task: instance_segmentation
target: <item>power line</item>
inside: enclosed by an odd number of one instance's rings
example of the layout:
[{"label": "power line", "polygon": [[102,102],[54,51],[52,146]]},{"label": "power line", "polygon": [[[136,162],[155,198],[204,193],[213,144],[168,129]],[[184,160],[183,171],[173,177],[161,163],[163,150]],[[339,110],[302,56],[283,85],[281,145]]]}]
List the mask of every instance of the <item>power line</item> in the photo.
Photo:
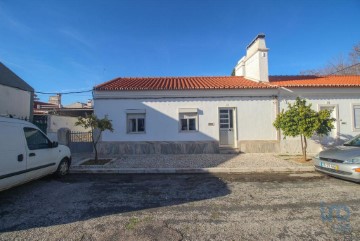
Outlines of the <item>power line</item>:
[{"label": "power line", "polygon": [[360,65],[360,63],[356,63],[356,64],[346,67],[342,69],[338,70],[337,71],[330,74],[328,75],[332,75],[341,71],[351,68],[355,66]]},{"label": "power line", "polygon": [[35,91],[35,93],[40,94],[55,94],[53,95],[58,94],[64,95],[69,94],[76,94],[83,93],[92,92],[92,90],[87,90],[83,91],[79,91],[63,92],[47,92]]}]

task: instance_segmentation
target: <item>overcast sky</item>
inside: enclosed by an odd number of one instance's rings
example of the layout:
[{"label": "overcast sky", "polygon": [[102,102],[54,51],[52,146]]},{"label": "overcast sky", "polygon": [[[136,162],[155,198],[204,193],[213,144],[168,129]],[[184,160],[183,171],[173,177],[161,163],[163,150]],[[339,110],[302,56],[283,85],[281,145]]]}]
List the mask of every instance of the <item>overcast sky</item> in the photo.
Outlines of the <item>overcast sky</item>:
[{"label": "overcast sky", "polygon": [[[55,92],[89,90],[95,85],[116,77],[155,76],[225,76],[230,74],[235,64],[245,53],[246,47],[258,33],[265,33],[267,46],[269,50],[269,71],[271,75],[281,75],[298,74],[303,70],[318,68],[342,54],[346,57],[352,46],[360,41],[360,0],[350,0],[275,1],[207,0],[52,0],[0,0],[0,60],[38,91]],[[91,98],[91,93],[63,96],[64,104]],[[42,100],[47,101],[48,95],[39,95]]]}]

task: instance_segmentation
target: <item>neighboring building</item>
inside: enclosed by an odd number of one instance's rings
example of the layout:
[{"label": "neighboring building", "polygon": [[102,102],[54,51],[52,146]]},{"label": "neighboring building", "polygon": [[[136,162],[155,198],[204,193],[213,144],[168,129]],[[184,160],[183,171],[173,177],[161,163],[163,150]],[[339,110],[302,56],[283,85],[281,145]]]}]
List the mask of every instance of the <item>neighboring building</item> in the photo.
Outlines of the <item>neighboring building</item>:
[{"label": "neighboring building", "polygon": [[59,94],[54,95],[56,96],[49,96],[49,101],[47,101],[51,104],[58,106],[58,108],[61,108],[62,107],[61,100],[62,95],[59,93]]},{"label": "neighboring building", "polygon": [[28,120],[32,120],[33,114],[33,101],[34,89],[3,64],[0,61],[0,116],[12,116],[16,118],[24,119]]},{"label": "neighboring building", "polygon": [[58,105],[45,102],[42,102],[38,100],[34,100],[33,107],[34,110],[33,111],[34,115],[44,115],[48,114],[48,112],[54,111],[59,108]]},{"label": "neighboring building", "polygon": [[292,102],[299,96],[307,99],[315,110],[325,108],[333,110],[332,114],[336,118],[335,129],[329,136],[321,138],[314,137],[309,143],[308,152],[317,152],[324,146],[336,145],[360,133],[360,76],[268,76],[268,49],[266,48],[264,35],[258,35],[247,48],[246,56],[240,59],[234,70],[235,76],[215,77],[175,77],[131,78],[117,78],[94,87],[94,111],[97,116],[102,117],[106,115],[112,120],[114,132],[104,132],[100,146],[100,153],[109,154],[188,153],[216,153],[223,148],[234,148],[243,152],[271,152],[292,153],[301,152],[299,138],[289,138],[285,140],[272,124],[280,110],[287,108],[287,103]]},{"label": "neighboring building", "polygon": [[64,108],[82,108],[86,109],[89,108],[93,108],[93,102],[90,98],[87,102],[88,103],[77,102],[64,106]]},{"label": "neighboring building", "polygon": [[[57,94],[56,96],[50,96],[48,101],[53,103],[42,102],[37,100],[34,101],[34,122],[39,128],[45,132],[52,141],[57,141],[58,139],[57,133],[59,129],[64,128],[68,129],[73,132],[87,132],[90,130],[80,126],[76,126],[77,117],[82,116],[84,117],[93,113],[93,109],[87,104],[76,105],[72,104],[68,106],[63,106],[61,102],[61,94]],[[90,99],[87,103],[93,103]]]},{"label": "neighboring building", "polygon": [[89,99],[87,103],[76,102],[72,104],[64,106],[62,105],[61,100],[61,94],[57,94],[56,96],[50,96],[49,98],[49,102],[43,102],[36,100],[35,99],[33,107],[34,109],[34,114],[37,115],[47,115],[49,114],[63,116],[68,116],[75,117],[89,115],[93,113],[92,102],[93,101]]}]

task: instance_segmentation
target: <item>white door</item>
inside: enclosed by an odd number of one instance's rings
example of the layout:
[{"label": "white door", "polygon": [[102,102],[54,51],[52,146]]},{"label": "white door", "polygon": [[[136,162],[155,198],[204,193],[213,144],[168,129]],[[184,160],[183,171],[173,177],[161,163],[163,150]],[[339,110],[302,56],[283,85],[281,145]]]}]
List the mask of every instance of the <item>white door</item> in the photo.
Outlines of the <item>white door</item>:
[{"label": "white door", "polygon": [[23,136],[22,129],[20,126],[13,125],[9,123],[1,123],[0,130],[0,190],[16,185],[22,182],[26,179],[26,156],[25,141]]},{"label": "white door", "polygon": [[219,138],[220,146],[229,147],[234,147],[235,141],[234,117],[234,108],[220,108],[219,111]]},{"label": "white door", "polygon": [[328,135],[323,137],[321,143],[324,144],[336,144],[336,142],[338,138],[338,123],[337,119],[338,119],[336,106],[334,105],[323,105],[325,106],[320,106],[320,110],[325,110],[325,109],[331,112],[330,118],[331,117],[336,119],[334,123],[333,122],[334,127]]},{"label": "white door", "polygon": [[54,148],[51,146],[51,142],[42,132],[37,129],[29,127],[24,127],[24,134],[26,139],[27,145],[27,172],[29,178],[33,178],[51,173],[57,168],[56,165],[59,152],[58,148]]}]

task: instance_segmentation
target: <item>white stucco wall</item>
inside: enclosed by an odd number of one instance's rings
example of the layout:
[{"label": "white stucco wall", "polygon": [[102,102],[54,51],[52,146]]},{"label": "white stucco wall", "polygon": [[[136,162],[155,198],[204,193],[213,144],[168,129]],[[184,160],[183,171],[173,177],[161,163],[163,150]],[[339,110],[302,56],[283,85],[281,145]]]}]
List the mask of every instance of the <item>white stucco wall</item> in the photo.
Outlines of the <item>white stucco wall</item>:
[{"label": "white stucco wall", "polygon": [[[248,57],[245,63],[245,77],[256,81],[268,81],[267,72],[267,60],[266,62],[262,59],[266,57],[262,57],[263,52],[258,51],[251,56]],[[267,53],[264,53],[266,55],[267,57]]]},{"label": "white stucco wall", "polygon": [[[94,113],[100,117],[107,115],[112,121],[114,129],[114,133],[108,132],[103,133],[102,141],[196,141],[219,140],[219,132],[218,107],[235,107],[237,115],[237,140],[276,140],[278,134],[272,124],[275,118],[275,113],[276,105],[272,97],[225,97],[223,98],[190,98],[142,99],[95,99]],[[126,109],[146,109],[146,134],[130,134],[126,133]],[[187,133],[179,132],[178,113],[179,108],[197,108],[199,112],[199,131]],[[214,125],[209,125],[209,123],[214,123]]]},{"label": "white stucco wall", "polygon": [[80,126],[76,126],[75,124],[78,119],[75,117],[63,116],[49,115],[48,117],[47,136],[53,141],[58,141],[57,132],[60,128],[67,128],[71,130],[71,131],[80,132],[86,132],[90,131],[90,128],[85,128]]},{"label": "white stucco wall", "polygon": [[[294,88],[290,89],[282,89],[280,92],[279,104],[280,102],[280,110],[286,110],[289,103],[294,103],[297,96],[307,99],[307,103],[311,103],[314,110],[319,111],[321,106],[335,106],[335,111],[332,116],[337,119],[334,124],[336,129],[326,137],[318,137],[314,136],[309,142],[308,152],[315,153],[329,146],[338,145],[360,133],[360,131],[354,129],[353,104],[360,104],[360,88]],[[281,146],[282,152],[286,152],[290,153],[297,152],[301,152],[300,145],[300,141],[298,137],[294,138],[288,137],[286,139],[281,141]]]},{"label": "white stucco wall", "polygon": [[48,124],[47,131],[50,132],[57,132],[58,129],[63,128],[67,128],[71,130],[72,131],[79,132],[83,132],[90,131],[90,128],[85,129],[84,127],[80,126],[76,126],[75,123],[77,122],[78,118],[76,117],[62,116],[50,115],[48,117]]},{"label": "white stucco wall", "polygon": [[[114,133],[104,132],[102,141],[202,141],[219,140],[219,133],[218,108],[223,107],[236,107],[237,141],[280,141],[279,152],[292,154],[301,152],[300,137],[284,139],[275,129],[272,124],[276,117],[278,110],[287,109],[287,103],[292,102],[299,96],[308,100],[312,105],[313,109],[318,111],[321,106],[335,105],[336,109],[336,130],[332,135],[323,138],[315,137],[308,141],[308,153],[315,153],[332,145],[337,145],[360,133],[359,129],[354,131],[353,114],[353,104],[360,104],[360,88],[298,88],[265,90],[198,91],[194,92],[188,91],[181,91],[165,92],[161,91],[117,92],[101,92],[95,94],[95,114],[101,117],[107,115],[113,121]],[[126,109],[137,109],[146,110],[146,134],[126,134]],[[179,132],[178,113],[179,108],[197,108],[199,112],[199,131],[189,133]],[[273,96],[279,96],[277,101]],[[214,98],[207,97],[214,96]]]},{"label": "white stucco wall", "polygon": [[16,118],[20,118],[24,119],[25,118],[29,119],[30,115],[30,109],[31,93],[23,90],[6,86],[0,84],[0,115],[10,115],[8,114],[15,116]]}]

